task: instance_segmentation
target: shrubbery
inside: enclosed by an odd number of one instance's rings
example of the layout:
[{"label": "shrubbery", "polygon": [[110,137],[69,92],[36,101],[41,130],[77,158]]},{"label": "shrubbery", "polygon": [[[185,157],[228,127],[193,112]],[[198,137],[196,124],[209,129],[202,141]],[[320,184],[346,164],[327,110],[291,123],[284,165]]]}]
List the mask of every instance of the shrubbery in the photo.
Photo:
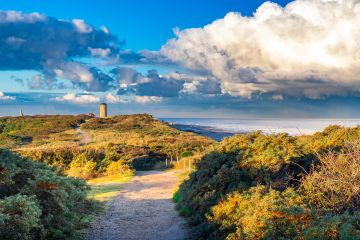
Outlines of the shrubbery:
[{"label": "shrubbery", "polygon": [[[114,162],[122,161],[125,171],[121,171],[132,176],[134,169],[143,170],[148,170],[163,166],[166,158],[191,155],[202,151],[208,146],[215,142],[210,139],[191,133],[182,132],[171,127],[165,123],[159,121],[149,115],[143,114],[116,116],[104,119],[87,117],[83,115],[75,116],[45,116],[0,118],[0,147],[7,147],[14,148],[22,155],[60,169],[69,175],[86,179],[108,175],[107,168]],[[74,129],[80,127],[91,136],[91,142],[87,144],[80,144],[80,136]],[[18,138],[16,143],[9,143],[9,134]],[[23,138],[30,138],[28,143]]]},{"label": "shrubbery", "polygon": [[306,227],[311,219],[311,213],[304,203],[302,198],[297,192],[290,188],[282,192],[270,189],[264,186],[259,186],[248,189],[250,190],[241,193],[237,192],[231,194],[224,200],[220,202],[212,209],[211,213],[208,217],[209,222],[217,224],[219,229],[211,234],[214,239],[224,238],[236,240],[237,239],[289,239],[295,236]]},{"label": "shrubbery", "polygon": [[[182,183],[174,198],[177,202],[177,207],[183,215],[190,217],[191,222],[199,232],[198,239],[360,239],[360,152],[355,139],[359,132],[358,128],[346,128],[331,126],[323,132],[307,137],[291,137],[286,134],[266,135],[256,132],[244,135],[235,136],[224,140],[207,153],[196,165],[196,170],[191,174],[189,179]],[[348,148],[350,140],[352,147]]]},{"label": "shrubbery", "polygon": [[106,170],[106,175],[109,176],[130,176],[134,174],[134,171],[126,164],[123,161],[119,160],[120,161],[112,162],[110,163]]},{"label": "shrubbery", "polygon": [[18,156],[6,150],[0,150],[0,239],[82,239],[82,231],[89,223],[91,215],[96,207],[93,202],[86,199],[88,188],[84,181],[68,177],[58,173],[41,163],[38,163]]}]

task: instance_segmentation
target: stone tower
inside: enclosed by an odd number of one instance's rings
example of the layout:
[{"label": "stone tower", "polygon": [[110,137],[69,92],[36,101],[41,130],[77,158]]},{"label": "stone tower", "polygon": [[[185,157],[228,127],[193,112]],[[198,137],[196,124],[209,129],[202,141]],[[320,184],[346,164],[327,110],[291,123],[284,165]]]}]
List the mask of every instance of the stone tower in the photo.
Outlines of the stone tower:
[{"label": "stone tower", "polygon": [[106,118],[107,116],[107,105],[106,103],[102,103],[100,104],[99,113],[99,117],[102,118]]}]

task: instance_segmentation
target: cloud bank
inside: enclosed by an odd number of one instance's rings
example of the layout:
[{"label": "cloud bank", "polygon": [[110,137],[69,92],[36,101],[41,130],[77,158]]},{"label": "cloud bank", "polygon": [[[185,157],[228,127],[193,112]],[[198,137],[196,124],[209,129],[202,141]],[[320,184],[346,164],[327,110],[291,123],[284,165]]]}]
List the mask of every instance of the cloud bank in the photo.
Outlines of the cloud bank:
[{"label": "cloud bank", "polygon": [[103,58],[112,57],[118,57],[121,45],[116,36],[112,35],[106,27],[96,29],[80,19],[75,19],[71,21],[57,19],[38,13],[33,13],[27,14],[14,11],[0,11],[0,70],[34,70],[39,72],[39,75],[30,80],[28,84],[32,89],[52,89],[64,86],[57,80],[66,80],[70,81],[70,86],[74,85],[90,91],[103,91],[111,88],[113,79],[93,66],[81,62],[77,59],[89,57]]},{"label": "cloud bank", "polygon": [[296,0],[283,7],[271,2],[266,2],[258,8],[253,17],[244,17],[239,13],[229,13],[223,18],[201,28],[186,29],[182,31],[176,30],[176,38],[169,40],[159,52],[168,59],[191,71],[213,77],[218,84],[223,94],[229,94],[236,97],[250,97],[256,94],[269,93],[274,95],[274,100],[280,100],[285,96],[304,96],[310,98],[320,98],[324,96],[336,95],[359,94],[360,87],[360,0]]},{"label": "cloud bank", "polygon": [[63,102],[77,104],[91,104],[100,103],[100,97],[88,94],[78,95],[74,93],[69,93],[65,95],[60,97],[56,97],[54,100],[57,102]]}]

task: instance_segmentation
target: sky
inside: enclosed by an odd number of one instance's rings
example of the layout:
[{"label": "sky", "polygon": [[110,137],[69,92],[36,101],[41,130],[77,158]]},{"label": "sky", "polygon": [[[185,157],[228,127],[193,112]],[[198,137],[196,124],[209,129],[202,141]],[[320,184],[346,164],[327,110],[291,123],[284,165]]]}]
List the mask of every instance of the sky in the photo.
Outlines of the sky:
[{"label": "sky", "polygon": [[359,118],[360,64],[360,3],[356,0],[313,0],[275,1],[269,2],[254,0],[168,1],[124,0],[61,1],[57,0],[0,0],[0,115],[16,115],[22,108],[25,114],[76,114],[97,111],[99,102],[108,102],[110,114],[149,113],[159,117],[261,118]]}]

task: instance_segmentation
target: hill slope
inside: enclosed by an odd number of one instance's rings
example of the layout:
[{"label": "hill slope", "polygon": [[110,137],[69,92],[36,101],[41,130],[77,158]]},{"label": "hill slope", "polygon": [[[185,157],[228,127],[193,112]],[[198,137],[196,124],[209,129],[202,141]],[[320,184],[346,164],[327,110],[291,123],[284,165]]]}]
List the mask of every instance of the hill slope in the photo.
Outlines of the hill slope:
[{"label": "hill slope", "polygon": [[[151,169],[158,166],[167,158],[181,156],[185,151],[188,155],[201,152],[215,141],[195,134],[177,130],[149,115],[144,114],[117,116],[104,119],[96,118],[90,118],[84,115],[74,116],[45,116],[0,118],[0,147],[13,149],[23,155],[50,165],[58,167],[70,175],[83,178],[91,178],[95,176],[110,174],[117,172],[130,174],[131,168],[142,169]],[[84,143],[80,134],[76,130],[81,127],[81,131],[89,135],[91,140]]]}]

